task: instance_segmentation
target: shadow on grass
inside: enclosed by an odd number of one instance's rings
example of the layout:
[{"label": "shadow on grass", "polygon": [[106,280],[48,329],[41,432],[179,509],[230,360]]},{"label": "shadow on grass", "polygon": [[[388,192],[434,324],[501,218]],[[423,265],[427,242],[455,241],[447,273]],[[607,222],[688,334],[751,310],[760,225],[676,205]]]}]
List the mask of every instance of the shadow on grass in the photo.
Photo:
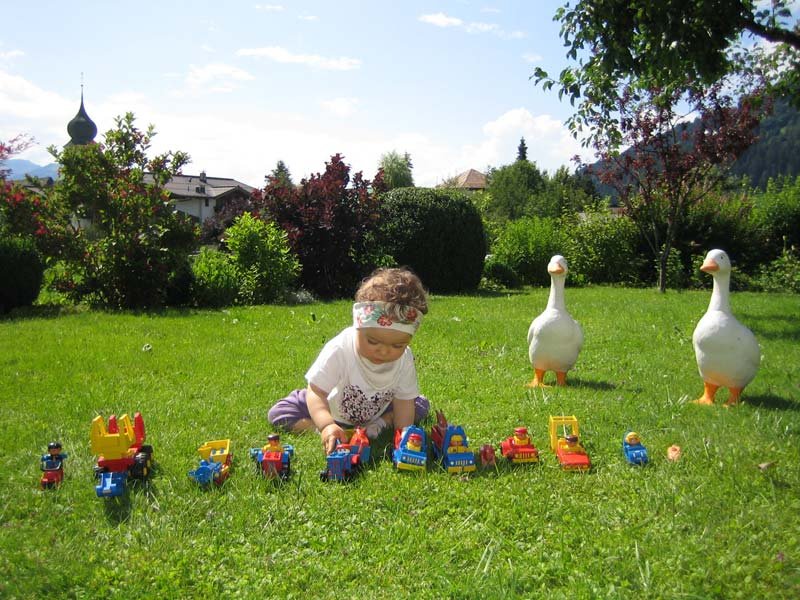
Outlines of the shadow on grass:
[{"label": "shadow on grass", "polygon": [[772,394],[763,394],[752,396],[743,396],[741,402],[750,405],[770,410],[800,411],[800,403],[787,398],[782,397]]},{"label": "shadow on grass", "polygon": [[120,496],[104,499],[104,507],[106,519],[113,524],[118,525],[126,521],[130,518],[132,504],[130,496],[130,491],[127,491]]},{"label": "shadow on grass", "polygon": [[779,315],[754,315],[745,313],[740,315],[739,319],[750,327],[757,338],[773,340],[781,340],[800,341],[800,322],[792,315],[783,314]]},{"label": "shadow on grass", "polygon": [[604,381],[597,381],[582,379],[575,377],[568,380],[568,386],[579,388],[587,388],[595,390],[601,390],[608,391],[617,389],[619,387],[612,383]]}]

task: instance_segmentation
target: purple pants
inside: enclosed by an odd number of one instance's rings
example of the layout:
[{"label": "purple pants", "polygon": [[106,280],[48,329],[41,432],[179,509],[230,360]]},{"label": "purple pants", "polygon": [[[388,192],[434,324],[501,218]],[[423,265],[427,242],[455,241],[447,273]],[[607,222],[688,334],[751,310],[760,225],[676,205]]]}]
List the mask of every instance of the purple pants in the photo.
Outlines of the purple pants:
[{"label": "purple pants", "polygon": [[[268,419],[270,423],[278,427],[289,429],[299,420],[305,418],[310,418],[310,414],[307,406],[306,397],[306,388],[292,391],[289,396],[278,401],[268,412]],[[414,401],[415,405],[415,423],[418,423],[427,416],[430,407],[428,398],[419,395]],[[384,414],[391,410],[391,405],[381,414]],[[346,427],[350,427],[349,425],[341,424]]]}]

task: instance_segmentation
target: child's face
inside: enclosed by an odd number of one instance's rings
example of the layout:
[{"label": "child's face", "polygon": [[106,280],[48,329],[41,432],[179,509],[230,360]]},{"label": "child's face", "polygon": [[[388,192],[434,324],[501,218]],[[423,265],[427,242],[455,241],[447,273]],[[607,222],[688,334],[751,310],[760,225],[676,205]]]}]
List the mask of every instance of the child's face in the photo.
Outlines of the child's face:
[{"label": "child's face", "polygon": [[412,337],[410,334],[397,330],[373,328],[356,329],[356,349],[360,356],[375,364],[384,364],[398,360],[403,354],[410,342]]}]

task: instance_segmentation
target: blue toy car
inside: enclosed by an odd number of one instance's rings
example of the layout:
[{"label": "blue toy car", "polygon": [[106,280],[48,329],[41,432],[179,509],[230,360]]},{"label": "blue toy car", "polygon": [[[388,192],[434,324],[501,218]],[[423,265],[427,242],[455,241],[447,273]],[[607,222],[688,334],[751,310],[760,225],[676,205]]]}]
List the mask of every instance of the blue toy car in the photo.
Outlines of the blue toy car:
[{"label": "blue toy car", "polygon": [[639,434],[633,431],[628,431],[623,437],[622,448],[627,461],[633,465],[644,466],[648,461],[648,454],[646,449],[642,444],[640,440]]},{"label": "blue toy car", "polygon": [[413,425],[400,430],[399,428],[395,433],[395,448],[392,454],[392,459],[395,466],[398,470],[419,471],[425,471],[427,457],[425,433],[422,428]]}]

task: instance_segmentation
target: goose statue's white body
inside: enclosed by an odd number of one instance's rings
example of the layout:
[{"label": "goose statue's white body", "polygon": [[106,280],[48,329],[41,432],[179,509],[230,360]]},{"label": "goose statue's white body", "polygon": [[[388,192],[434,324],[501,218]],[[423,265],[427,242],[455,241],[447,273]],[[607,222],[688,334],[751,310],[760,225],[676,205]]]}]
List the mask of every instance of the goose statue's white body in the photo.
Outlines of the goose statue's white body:
[{"label": "goose statue's white body", "polygon": [[704,394],[696,402],[702,404],[713,404],[715,394],[718,388],[725,387],[729,389],[730,394],[725,406],[736,404],[744,387],[755,377],[760,361],[760,349],[754,334],[734,317],[730,309],[729,294],[731,264],[728,255],[721,250],[711,250],[706,256],[701,270],[711,274],[713,278],[713,290],[707,311],[697,324],[693,334],[693,344],[699,372],[704,382]]},{"label": "goose statue's white body", "polygon": [[548,269],[551,279],[550,295],[545,310],[533,320],[528,331],[529,358],[534,370],[534,379],[526,386],[531,387],[544,386],[544,376],[547,371],[555,371],[558,385],[566,385],[566,374],[576,363],[583,341],[583,333],[580,326],[572,317],[566,309],[564,294],[565,281],[568,273],[568,265],[563,256],[557,255],[551,258]]}]

